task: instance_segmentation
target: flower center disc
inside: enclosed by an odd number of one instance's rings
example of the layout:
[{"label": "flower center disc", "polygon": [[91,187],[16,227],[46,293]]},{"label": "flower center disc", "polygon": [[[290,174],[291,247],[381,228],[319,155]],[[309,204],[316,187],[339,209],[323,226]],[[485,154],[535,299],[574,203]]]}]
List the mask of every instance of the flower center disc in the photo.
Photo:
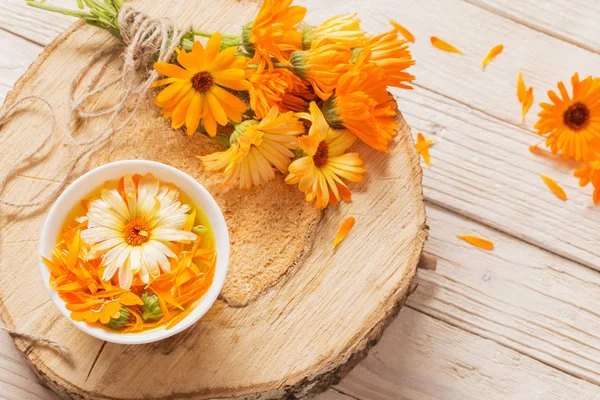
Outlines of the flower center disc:
[{"label": "flower center disc", "polygon": [[135,218],[127,223],[124,228],[123,232],[125,241],[132,246],[137,246],[141,245],[149,240],[149,226],[147,222],[139,218]]},{"label": "flower center disc", "polygon": [[580,103],[575,103],[569,107],[563,116],[563,120],[566,126],[567,126],[573,130],[579,130],[583,128],[588,124],[590,115],[589,109],[584,104]]},{"label": "flower center disc", "polygon": [[314,163],[317,168],[321,168],[327,164],[328,156],[328,145],[325,141],[321,141],[319,144],[315,154],[313,157]]},{"label": "flower center disc", "polygon": [[211,75],[206,71],[202,71],[193,76],[192,80],[193,88],[200,92],[205,92],[209,90],[213,84],[213,79]]}]

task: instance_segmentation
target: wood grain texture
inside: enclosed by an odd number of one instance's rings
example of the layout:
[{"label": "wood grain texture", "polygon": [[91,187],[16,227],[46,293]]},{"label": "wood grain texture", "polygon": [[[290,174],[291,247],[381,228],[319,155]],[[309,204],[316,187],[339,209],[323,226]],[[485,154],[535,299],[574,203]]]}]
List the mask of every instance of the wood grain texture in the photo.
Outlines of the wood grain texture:
[{"label": "wood grain texture", "polygon": [[[103,343],[77,331],[68,321],[60,316],[45,296],[37,271],[37,236],[48,207],[31,210],[0,209],[3,218],[0,242],[0,314],[8,326],[57,340],[71,349],[74,359],[71,364],[47,349],[35,348],[17,338],[17,345],[37,369],[41,378],[62,397],[162,399],[188,395],[198,398],[300,398],[323,390],[355,365],[375,343],[407,295],[425,239],[425,220],[420,169],[408,127],[401,118],[398,139],[387,157],[363,146],[359,149],[370,173],[354,193],[354,202],[327,210],[319,221],[318,213],[304,204],[302,195],[279,179],[251,193],[237,191],[217,192],[217,177],[203,173],[195,155],[215,150],[215,145],[202,136],[186,137],[169,129],[149,99],[136,113],[136,120],[83,162],[75,175],[112,160],[140,158],[166,162],[185,171],[212,190],[227,219],[234,242],[233,250],[242,249],[245,256],[237,264],[255,272],[253,282],[260,282],[258,274],[269,267],[261,265],[260,255],[272,256],[274,264],[291,265],[302,249],[306,249],[306,260],[300,260],[292,272],[245,307],[235,308],[219,302],[207,317],[181,335],[150,345],[127,347]],[[68,85],[75,73],[94,53],[114,43],[107,33],[79,23],[50,45],[8,96],[5,106],[30,93],[49,95],[59,121],[65,120]],[[170,16],[182,25],[203,15],[206,30],[224,30],[252,19],[258,4],[224,1],[207,16],[208,1],[179,1],[158,7],[151,1],[138,1],[137,6],[153,15]],[[64,173],[74,150],[57,142],[42,160],[26,170],[29,177],[22,179],[4,191],[3,196],[33,196]],[[0,162],[0,170],[5,170],[34,140],[21,132],[31,132],[48,123],[48,116],[34,105],[4,126],[0,146],[11,149]],[[356,216],[357,224],[348,238],[334,250],[330,242],[346,215]],[[78,135],[88,135],[100,126],[96,121],[78,125]],[[95,106],[106,107],[112,96],[106,93],[93,101]],[[357,254],[355,249],[368,244],[371,251]],[[29,286],[32,294],[24,298],[20,289]],[[305,236],[318,221],[307,245]]]},{"label": "wood grain texture", "polygon": [[600,26],[591,22],[594,17],[600,15],[600,3],[595,1],[573,0],[566,2],[559,0],[548,0],[541,2],[534,0],[524,0],[517,2],[510,0],[463,0],[469,3],[478,6],[535,30],[593,52],[600,53]]},{"label": "wood grain texture", "polygon": [[593,384],[558,372],[553,368],[496,343],[420,313],[409,307],[404,307],[397,319],[386,331],[382,339],[365,360],[354,369],[336,388],[356,399],[381,400],[411,399],[418,400],[442,399],[447,400],[504,400],[509,399],[522,400],[562,400],[566,399],[593,400],[600,398],[600,388]]},{"label": "wood grain texture", "polygon": [[[414,309],[512,349],[564,372],[595,384],[600,384],[600,335],[597,329],[600,323],[600,273],[516,240],[509,236],[430,205],[428,209],[428,223],[431,235],[424,250],[438,259],[436,271],[419,270],[418,289],[410,297],[407,304]],[[483,251],[457,239],[456,234],[473,234],[494,241],[494,251]]]}]

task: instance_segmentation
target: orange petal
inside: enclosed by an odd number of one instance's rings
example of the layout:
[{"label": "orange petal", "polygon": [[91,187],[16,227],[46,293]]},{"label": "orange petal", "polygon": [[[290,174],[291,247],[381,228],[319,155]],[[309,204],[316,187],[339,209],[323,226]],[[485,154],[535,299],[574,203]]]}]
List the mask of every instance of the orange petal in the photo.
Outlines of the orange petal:
[{"label": "orange petal", "polygon": [[390,20],[390,23],[398,33],[399,33],[407,40],[411,42],[415,43],[415,38],[413,34],[407,29],[394,20]]},{"label": "orange petal", "polygon": [[564,190],[552,179],[544,175],[540,174],[540,175],[544,182],[553,193],[560,199],[564,201],[568,200],[567,199],[567,196]]},{"label": "orange petal", "polygon": [[355,223],[355,219],[354,217],[350,217],[345,220],[344,220],[339,229],[333,242],[333,246],[336,247],[347,235],[353,227]]},{"label": "orange petal", "polygon": [[479,248],[487,250],[492,250],[494,247],[494,243],[490,241],[476,236],[468,235],[457,235],[457,238],[461,239],[470,244]]},{"label": "orange petal", "polygon": [[526,98],[526,94],[527,90],[524,81],[522,74],[522,73],[519,72],[517,86],[517,96],[519,103],[523,104],[525,102]]},{"label": "orange petal", "polygon": [[497,45],[491,49],[485,58],[482,63],[482,67],[485,68],[487,64],[488,64],[494,59],[503,51],[504,47],[502,44]]},{"label": "orange petal", "polygon": [[525,96],[525,101],[522,105],[522,122],[525,122],[525,118],[532,105],[533,101],[533,87],[530,87],[527,92]]},{"label": "orange petal", "polygon": [[429,147],[435,142],[432,140],[426,140],[423,135],[422,133],[418,133],[417,138],[417,142],[415,146],[416,151],[420,154],[427,165],[428,167],[432,167],[431,166],[429,151]]},{"label": "orange petal", "polygon": [[464,53],[452,45],[434,36],[433,35],[430,39],[432,45],[437,48],[444,51],[462,54]]},{"label": "orange petal", "polygon": [[127,306],[142,305],[144,304],[142,300],[135,293],[131,292],[125,292],[118,300],[118,302],[123,305]]}]

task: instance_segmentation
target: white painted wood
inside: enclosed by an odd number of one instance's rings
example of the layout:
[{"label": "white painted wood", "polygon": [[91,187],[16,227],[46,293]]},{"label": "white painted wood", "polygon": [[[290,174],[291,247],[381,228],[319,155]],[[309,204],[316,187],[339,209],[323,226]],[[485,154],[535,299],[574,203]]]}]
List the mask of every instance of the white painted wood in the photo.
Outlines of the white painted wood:
[{"label": "white painted wood", "polygon": [[[75,21],[75,19],[61,14],[48,12],[28,6],[24,0],[2,0],[2,5],[0,9],[0,28],[14,34],[25,38],[40,45],[47,45],[59,34],[63,31]],[[47,3],[54,6],[72,9],[76,9],[76,0],[48,0]]]},{"label": "white painted wood", "polygon": [[41,52],[44,49],[38,45],[2,30],[0,31],[0,104],[4,103],[4,99],[7,92],[12,89],[13,85],[20,76],[26,71],[29,66]]},{"label": "white painted wood", "polygon": [[[487,338],[570,374],[596,384],[600,383],[600,273],[488,228],[430,205],[427,210],[430,235],[424,251],[438,258],[437,271],[419,271],[418,287],[406,304],[413,308],[483,337]],[[493,241],[496,245],[493,251],[480,250],[456,238],[456,234],[474,234]]]},{"label": "white painted wood", "polygon": [[597,53],[600,53],[600,25],[593,22],[594,16],[600,15],[600,2],[584,0],[546,0],[542,1],[532,0],[464,0],[467,2],[483,8],[539,31]]},{"label": "white painted wood", "polygon": [[514,400],[562,400],[566,399],[593,400],[600,398],[600,387],[562,373],[546,365],[496,343],[447,324],[409,308],[404,308],[394,323],[388,328],[379,344],[374,347],[366,359],[353,370],[336,388],[358,399],[379,400],[409,399],[414,400]]},{"label": "white painted wood", "polygon": [[[600,249],[598,245],[597,227],[600,223],[600,208],[594,206],[591,199],[591,187],[580,189],[576,178],[572,177],[573,165],[534,155],[529,152],[528,146],[540,142],[537,136],[519,127],[499,120],[456,101],[423,89],[418,89],[413,92],[400,92],[399,106],[413,132],[423,132],[425,136],[436,140],[436,144],[430,149],[432,168],[424,167],[424,189],[427,200],[548,250],[596,269],[600,268]],[[540,173],[550,176],[563,186],[569,197],[567,202],[561,201],[549,190],[540,177]]]}]

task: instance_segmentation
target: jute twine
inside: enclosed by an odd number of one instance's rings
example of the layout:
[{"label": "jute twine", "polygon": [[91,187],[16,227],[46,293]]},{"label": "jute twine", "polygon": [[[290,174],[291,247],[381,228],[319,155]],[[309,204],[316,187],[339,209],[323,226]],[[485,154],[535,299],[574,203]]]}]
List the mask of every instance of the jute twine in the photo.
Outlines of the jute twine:
[{"label": "jute twine", "polygon": [[[117,16],[124,47],[108,49],[96,55],[78,71],[70,86],[68,115],[64,125],[63,146],[69,146],[75,149],[71,154],[75,154],[64,176],[58,181],[58,185],[34,201],[19,201],[8,199],[0,199],[0,204],[17,208],[24,208],[47,204],[61,192],[79,161],[85,156],[96,150],[125,127],[135,114],[152,84],[159,74],[149,66],[154,56],[159,61],[169,61],[187,29],[177,30],[173,21],[165,18],[152,18],[145,14],[135,10],[130,5],[124,5]],[[17,176],[17,172],[24,167],[27,161],[42,150],[53,136],[55,130],[57,119],[53,106],[41,96],[32,95],[21,98],[0,115],[0,127],[10,120],[16,107],[27,100],[39,101],[49,110],[52,121],[51,128],[40,144],[28,152],[11,166],[0,183],[0,193],[4,190],[8,182]],[[120,83],[122,94],[113,106],[102,110],[84,110],[84,106],[89,99]],[[91,138],[80,139],[75,136],[71,128],[73,119],[87,120],[100,117],[108,117],[107,123]],[[65,357],[69,355],[68,349],[56,342],[47,338],[0,326],[0,329],[28,340],[34,345],[45,345],[54,348]],[[108,65],[119,58],[123,58],[120,72],[113,80],[96,87]],[[88,77],[88,83],[81,87],[84,77]],[[94,68],[100,62],[101,68]]]}]

